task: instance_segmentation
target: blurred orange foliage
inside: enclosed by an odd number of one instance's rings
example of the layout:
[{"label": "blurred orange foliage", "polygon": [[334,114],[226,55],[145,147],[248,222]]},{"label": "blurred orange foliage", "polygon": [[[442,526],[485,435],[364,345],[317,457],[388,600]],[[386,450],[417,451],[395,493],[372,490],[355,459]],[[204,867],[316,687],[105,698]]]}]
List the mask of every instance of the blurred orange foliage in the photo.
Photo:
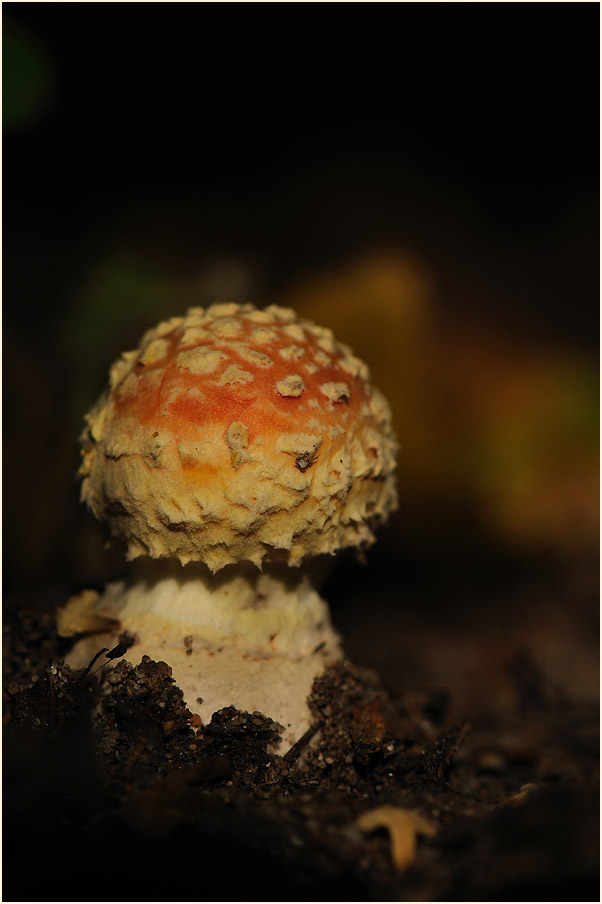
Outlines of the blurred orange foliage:
[{"label": "blurred orange foliage", "polygon": [[309,318],[332,328],[337,338],[350,344],[358,355],[369,363],[374,382],[390,400],[402,449],[400,457],[400,493],[402,505],[417,522],[417,530],[429,529],[420,523],[420,504],[428,502],[429,518],[440,504],[471,508],[496,538],[529,551],[542,547],[571,555],[597,548],[599,507],[598,474],[598,385],[596,363],[579,351],[516,334],[487,314],[487,298],[478,323],[459,318],[451,321],[428,270],[415,258],[392,249],[368,254],[338,269],[295,287],[278,300]]}]

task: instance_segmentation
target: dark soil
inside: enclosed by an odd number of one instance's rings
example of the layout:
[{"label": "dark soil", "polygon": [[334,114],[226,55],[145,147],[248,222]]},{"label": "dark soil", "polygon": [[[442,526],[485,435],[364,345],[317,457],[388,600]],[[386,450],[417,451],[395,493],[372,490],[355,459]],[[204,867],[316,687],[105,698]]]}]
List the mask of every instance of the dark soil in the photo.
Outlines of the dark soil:
[{"label": "dark soil", "polygon": [[[407,900],[409,901],[590,900],[598,899],[598,711],[594,698],[568,694],[553,683],[529,646],[517,647],[504,661],[505,687],[512,690],[505,703],[492,673],[482,673],[483,686],[459,694],[441,686],[386,688],[375,671],[345,662],[316,681],[311,699],[315,727],[283,758],[273,752],[280,728],[261,714],[223,709],[204,727],[188,714],[166,664],[145,659],[135,668],[125,658],[93,674],[73,673],[62,662],[63,650],[49,613],[25,611],[9,603],[5,609],[4,758],[5,788],[4,901]],[[393,864],[391,837],[386,828],[364,833],[356,823],[362,813],[386,805],[420,814],[434,829],[418,836],[415,858],[403,872]],[[407,644],[422,642],[415,609],[413,626],[396,646],[407,665],[397,667],[402,684],[405,668],[421,673]],[[376,613],[386,634],[395,618],[384,604]],[[382,672],[391,677],[393,666],[382,643]],[[413,649],[424,673],[429,657]],[[348,626],[350,649],[360,635]],[[444,666],[454,683],[454,663]],[[432,650],[439,650],[435,628]]]}]

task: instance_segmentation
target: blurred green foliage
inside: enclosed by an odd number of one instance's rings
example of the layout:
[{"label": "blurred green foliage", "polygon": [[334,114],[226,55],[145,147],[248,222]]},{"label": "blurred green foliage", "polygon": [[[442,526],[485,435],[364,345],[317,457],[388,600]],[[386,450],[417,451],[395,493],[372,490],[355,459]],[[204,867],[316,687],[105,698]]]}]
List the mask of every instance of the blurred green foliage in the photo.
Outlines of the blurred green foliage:
[{"label": "blurred green foliage", "polygon": [[190,286],[161,272],[150,263],[127,256],[116,254],[95,268],[84,286],[63,325],[62,339],[67,357],[71,360],[78,377],[71,402],[74,431],[79,432],[83,415],[100,393],[107,379],[109,367],[122,352],[137,345],[143,332],[162,319],[183,311],[190,302]]},{"label": "blurred green foliage", "polygon": [[37,121],[50,106],[56,95],[57,87],[56,71],[49,54],[43,44],[23,26],[10,21],[9,17],[4,17],[3,28],[3,127],[14,131],[28,127]]}]

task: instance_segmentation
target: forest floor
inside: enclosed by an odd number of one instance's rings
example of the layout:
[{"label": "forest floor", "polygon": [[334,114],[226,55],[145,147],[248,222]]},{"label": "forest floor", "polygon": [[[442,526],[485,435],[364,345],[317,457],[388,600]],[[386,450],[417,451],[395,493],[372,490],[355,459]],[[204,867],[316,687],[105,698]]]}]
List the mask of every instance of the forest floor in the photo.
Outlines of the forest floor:
[{"label": "forest floor", "polygon": [[248,901],[379,900],[402,901],[598,900],[599,846],[599,713],[595,680],[597,657],[596,612],[590,586],[565,583],[553,591],[533,583],[494,593],[487,610],[459,601],[455,609],[394,606],[390,579],[373,588],[370,626],[362,614],[367,588],[359,587],[335,614],[349,658],[316,681],[310,701],[315,723],[310,733],[283,757],[274,752],[279,727],[262,715],[223,709],[205,727],[188,712],[165,664],[147,660],[133,667],[127,657],[85,678],[62,663],[66,643],[57,637],[50,607],[13,594],[5,605],[4,652],[4,900],[11,901]]}]

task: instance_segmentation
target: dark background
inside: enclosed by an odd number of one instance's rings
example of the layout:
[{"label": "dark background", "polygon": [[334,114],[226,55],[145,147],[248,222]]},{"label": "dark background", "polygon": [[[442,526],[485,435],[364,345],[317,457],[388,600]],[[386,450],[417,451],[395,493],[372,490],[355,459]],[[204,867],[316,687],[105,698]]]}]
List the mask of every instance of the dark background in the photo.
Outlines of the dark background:
[{"label": "dark background", "polygon": [[4,574],[6,587],[26,603],[55,604],[79,586],[100,586],[123,569],[121,553],[104,549],[102,532],[77,502],[78,437],[84,413],[102,390],[109,363],[160,318],[215,299],[290,303],[354,344],[391,401],[402,444],[399,511],[370,556],[371,570],[343,557],[326,589],[356,657],[378,665],[381,647],[368,651],[355,600],[378,586],[384,610],[436,619],[463,606],[470,621],[494,595],[504,614],[509,595],[522,613],[531,583],[574,588],[557,601],[561,622],[569,611],[587,612],[585,632],[591,638],[597,567],[598,160],[598,7],[594,4],[24,4],[4,3]]}]

